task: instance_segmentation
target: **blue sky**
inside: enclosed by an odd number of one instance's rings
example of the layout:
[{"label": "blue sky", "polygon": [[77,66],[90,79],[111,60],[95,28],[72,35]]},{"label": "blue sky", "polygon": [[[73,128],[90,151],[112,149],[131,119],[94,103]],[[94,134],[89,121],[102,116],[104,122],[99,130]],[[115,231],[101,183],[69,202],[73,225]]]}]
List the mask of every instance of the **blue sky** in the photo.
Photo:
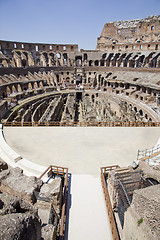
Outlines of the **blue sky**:
[{"label": "blue sky", "polygon": [[97,40],[101,33],[104,23],[119,20],[125,20],[143,18],[152,15],[160,15],[160,0],[109,0],[56,0],[0,0],[0,40],[8,40],[30,42],[53,43],[69,43],[73,44],[75,43],[79,45],[79,49],[95,49]]}]

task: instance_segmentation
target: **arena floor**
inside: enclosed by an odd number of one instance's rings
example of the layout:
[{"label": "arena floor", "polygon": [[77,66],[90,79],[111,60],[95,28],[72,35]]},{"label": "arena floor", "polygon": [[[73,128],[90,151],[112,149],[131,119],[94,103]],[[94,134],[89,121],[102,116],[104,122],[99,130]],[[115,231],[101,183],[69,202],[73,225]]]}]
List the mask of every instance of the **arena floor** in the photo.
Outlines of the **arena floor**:
[{"label": "arena floor", "polygon": [[106,239],[111,240],[112,236],[100,180],[100,167],[116,164],[123,166],[131,164],[134,159],[136,159],[138,149],[150,148],[157,143],[160,135],[160,128],[126,128],[117,127],[113,128],[81,127],[4,127],[4,135],[9,146],[23,157],[31,161],[45,166],[54,165],[68,167],[71,174],[69,184],[67,224],[67,230],[65,236],[65,240],[89,240]]},{"label": "arena floor", "polygon": [[114,128],[108,127],[45,127],[5,127],[4,132],[5,138],[10,147],[13,149],[23,157],[31,161],[45,166],[54,165],[68,167],[70,172],[76,174],[84,174],[99,175],[99,167],[117,164],[124,166],[131,164],[136,158],[138,149],[150,148],[156,144],[160,135],[160,128],[153,128],[148,127],[144,128],[138,128],[116,127]]}]

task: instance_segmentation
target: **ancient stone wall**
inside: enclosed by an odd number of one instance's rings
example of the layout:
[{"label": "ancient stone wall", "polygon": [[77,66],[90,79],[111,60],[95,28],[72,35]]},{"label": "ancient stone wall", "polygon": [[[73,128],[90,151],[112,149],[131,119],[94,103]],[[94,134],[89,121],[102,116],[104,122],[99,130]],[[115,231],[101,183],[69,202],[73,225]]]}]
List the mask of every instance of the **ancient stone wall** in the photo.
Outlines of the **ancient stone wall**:
[{"label": "ancient stone wall", "polygon": [[147,18],[135,20],[122,21],[118,21],[110,23],[106,23],[103,28],[101,35],[98,39],[97,42],[97,50],[104,50],[102,51],[109,50],[107,51],[114,50],[124,51],[153,50],[158,50],[159,48],[160,34],[160,15],[158,16],[151,16]]},{"label": "ancient stone wall", "polygon": [[5,41],[1,40],[0,43],[0,50],[3,51],[9,51],[19,49],[17,50],[32,51],[30,52],[39,51],[61,51],[59,52],[68,51],[66,52],[78,51],[78,45],[76,44],[55,44],[37,43],[33,43],[10,41]]}]

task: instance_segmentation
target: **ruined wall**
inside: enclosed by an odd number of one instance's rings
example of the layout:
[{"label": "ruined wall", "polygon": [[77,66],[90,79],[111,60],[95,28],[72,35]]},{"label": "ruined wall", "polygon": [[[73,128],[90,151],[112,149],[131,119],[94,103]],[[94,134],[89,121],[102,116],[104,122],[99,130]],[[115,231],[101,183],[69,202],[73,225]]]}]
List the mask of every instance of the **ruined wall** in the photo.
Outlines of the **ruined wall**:
[{"label": "ruined wall", "polygon": [[97,42],[97,50],[119,50],[119,51],[123,50],[128,51],[132,49],[133,51],[140,50],[158,50],[159,46],[160,38],[160,15],[158,16],[151,16],[147,18],[135,20],[122,21],[118,21],[109,23],[106,23],[103,28],[101,35],[98,39]]},{"label": "ruined wall", "polygon": [[159,197],[160,185],[155,185],[157,186],[152,186],[144,189],[136,190],[135,190],[133,195],[133,199],[130,209],[129,207],[126,213],[125,212],[125,217],[124,228],[122,232],[123,238],[124,240],[133,239],[145,239],[149,240],[150,239],[155,239],[153,240],[159,239],[160,230],[159,225],[159,211],[160,213],[159,204]]}]

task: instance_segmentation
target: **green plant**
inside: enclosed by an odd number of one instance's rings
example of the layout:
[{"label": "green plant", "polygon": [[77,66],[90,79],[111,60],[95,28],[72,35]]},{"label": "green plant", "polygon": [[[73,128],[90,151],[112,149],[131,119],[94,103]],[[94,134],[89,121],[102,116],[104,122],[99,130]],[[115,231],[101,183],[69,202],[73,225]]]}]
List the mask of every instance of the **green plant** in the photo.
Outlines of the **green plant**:
[{"label": "green plant", "polygon": [[142,225],[143,219],[144,218],[140,218],[137,222],[137,223],[139,227],[141,223]]}]

